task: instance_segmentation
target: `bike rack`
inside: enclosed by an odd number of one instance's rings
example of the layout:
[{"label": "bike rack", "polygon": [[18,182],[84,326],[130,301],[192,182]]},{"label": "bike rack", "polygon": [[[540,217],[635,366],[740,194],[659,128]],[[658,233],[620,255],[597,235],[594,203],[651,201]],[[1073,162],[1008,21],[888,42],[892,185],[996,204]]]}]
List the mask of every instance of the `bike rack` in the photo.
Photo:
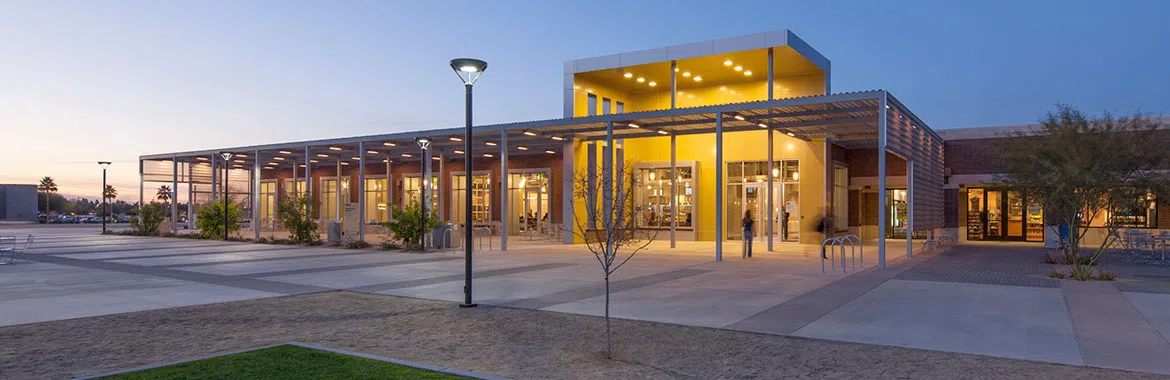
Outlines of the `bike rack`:
[{"label": "bike rack", "polygon": [[476,232],[473,236],[477,237],[478,245],[480,250],[484,249],[483,248],[483,241],[484,235],[477,233],[482,231],[485,232],[488,240],[488,250],[492,250],[492,233],[491,228],[487,227],[479,227],[472,230]]},{"label": "bike rack", "polygon": [[[828,238],[822,242],[821,249],[822,255],[821,259],[822,273],[825,273],[825,267],[824,262],[827,257],[830,261],[831,269],[836,269],[836,261],[837,247],[840,247],[842,272],[843,274],[847,274],[848,267],[846,257],[846,246],[850,247],[850,254],[853,268],[856,269],[858,264],[858,252],[860,247],[861,259],[861,265],[864,266],[864,257],[863,244],[860,238],[855,235],[845,235],[840,237]],[[825,245],[829,245],[829,253],[825,253]]]}]

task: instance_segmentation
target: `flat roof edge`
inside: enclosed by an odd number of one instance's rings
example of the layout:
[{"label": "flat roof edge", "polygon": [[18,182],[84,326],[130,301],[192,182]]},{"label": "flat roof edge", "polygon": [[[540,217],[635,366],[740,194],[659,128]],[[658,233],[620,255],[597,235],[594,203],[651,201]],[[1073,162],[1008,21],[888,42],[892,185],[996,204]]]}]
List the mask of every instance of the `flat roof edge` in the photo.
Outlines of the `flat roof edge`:
[{"label": "flat roof edge", "polygon": [[570,60],[565,62],[565,74],[571,74],[677,60],[749,50],[788,46],[828,73],[831,67],[831,61],[787,28],[765,32],[666,46]]}]

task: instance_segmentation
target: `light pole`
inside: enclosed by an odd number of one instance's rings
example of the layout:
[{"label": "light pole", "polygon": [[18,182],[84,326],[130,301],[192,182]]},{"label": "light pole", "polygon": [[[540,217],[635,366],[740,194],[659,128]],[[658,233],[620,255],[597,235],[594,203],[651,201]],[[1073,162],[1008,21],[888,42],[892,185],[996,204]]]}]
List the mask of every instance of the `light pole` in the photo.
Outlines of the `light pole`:
[{"label": "light pole", "polygon": [[107,202],[106,191],[106,177],[107,169],[111,162],[105,161],[99,161],[98,163],[102,170],[102,186],[101,190],[102,204],[102,234],[107,233],[106,226]]},{"label": "light pole", "polygon": [[[450,66],[457,74],[465,87],[465,116],[464,157],[465,185],[464,189],[465,203],[464,207],[465,213],[464,225],[465,235],[464,249],[465,253],[465,301],[458,306],[465,308],[478,306],[472,302],[472,206],[471,191],[473,187],[472,164],[473,149],[472,138],[472,93],[474,83],[481,77],[487,67],[487,62],[478,59],[466,58],[458,58],[450,60]],[[501,173],[505,177],[508,173]]]},{"label": "light pole", "polygon": [[224,186],[223,212],[224,216],[223,225],[223,237],[224,241],[228,241],[228,233],[229,214],[228,210],[229,196],[229,186],[228,177],[231,165],[230,163],[233,153],[229,152],[220,152],[220,154],[223,159],[225,169],[223,182]]},{"label": "light pole", "polygon": [[427,151],[431,143],[430,139],[426,137],[417,137],[416,142],[419,146],[421,151],[420,156],[420,181],[419,186],[420,200],[419,204],[420,216],[420,244],[421,250],[425,252],[426,246],[426,237],[425,239],[426,229],[427,212],[426,205],[426,183],[427,179],[426,167],[429,157],[427,157]]}]

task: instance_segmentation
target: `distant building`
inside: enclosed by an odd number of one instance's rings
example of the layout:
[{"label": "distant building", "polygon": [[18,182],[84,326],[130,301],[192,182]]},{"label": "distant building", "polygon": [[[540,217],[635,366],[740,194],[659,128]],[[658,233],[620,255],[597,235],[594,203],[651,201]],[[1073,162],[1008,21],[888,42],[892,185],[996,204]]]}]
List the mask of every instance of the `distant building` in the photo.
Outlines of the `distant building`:
[{"label": "distant building", "polygon": [[0,221],[36,221],[38,204],[37,191],[36,185],[30,184],[0,184]]}]

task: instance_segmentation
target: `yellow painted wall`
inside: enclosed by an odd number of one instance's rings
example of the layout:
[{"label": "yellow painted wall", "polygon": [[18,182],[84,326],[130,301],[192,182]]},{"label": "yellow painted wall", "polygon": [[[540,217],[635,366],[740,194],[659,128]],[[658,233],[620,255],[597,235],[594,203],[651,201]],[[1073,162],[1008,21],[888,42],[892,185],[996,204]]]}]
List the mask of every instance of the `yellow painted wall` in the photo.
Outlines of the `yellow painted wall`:
[{"label": "yellow painted wall", "polygon": [[[633,112],[670,109],[669,83],[658,85],[659,91],[634,93],[605,86],[577,76],[574,81],[574,116],[587,116],[587,94],[592,93],[598,96],[597,114],[601,114],[602,98],[609,98],[612,102],[623,101],[625,112]],[[767,82],[765,76],[758,81],[732,84],[713,84],[700,87],[682,86],[676,100],[676,108],[682,108],[767,100]],[[802,76],[775,78],[773,86],[775,99],[820,95],[824,94],[824,75],[819,75]],[[610,112],[616,112],[616,103],[612,103]]]},{"label": "yellow painted wall", "polygon": [[[774,131],[774,160],[795,159],[800,160],[800,209],[801,243],[818,243],[822,240],[815,230],[823,211],[824,192],[823,181],[824,175],[823,142],[810,142],[790,137]],[[715,134],[682,135],[677,138],[677,161],[698,161],[697,182],[697,195],[695,203],[696,240],[715,241],[716,189]],[[724,163],[740,161],[767,161],[767,131],[724,133]],[[665,136],[624,140],[623,148],[626,165],[642,162],[670,163],[670,138]],[[586,173],[588,169],[587,158],[587,146],[579,141],[574,156],[575,170],[579,173]],[[585,206],[583,200],[577,199],[575,203],[577,216],[583,223]],[[598,145],[598,165],[603,161],[600,141]]]}]

